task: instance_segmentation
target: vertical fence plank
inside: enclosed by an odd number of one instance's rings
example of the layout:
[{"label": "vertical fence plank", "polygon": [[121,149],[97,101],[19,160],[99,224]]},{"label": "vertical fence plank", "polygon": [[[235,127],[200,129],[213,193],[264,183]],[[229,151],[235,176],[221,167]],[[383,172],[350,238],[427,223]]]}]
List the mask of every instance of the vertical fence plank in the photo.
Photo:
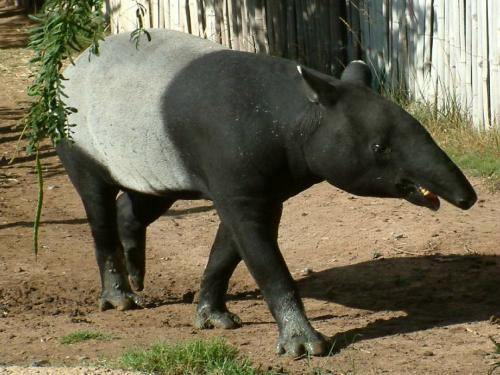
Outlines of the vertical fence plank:
[{"label": "vertical fence plank", "polygon": [[366,5],[366,0],[359,0],[358,4],[358,8],[360,31],[360,45],[362,52],[362,58],[366,60],[368,55],[369,57],[369,52],[370,48],[369,43],[369,22]]},{"label": "vertical fence plank", "polygon": [[425,28],[425,0],[415,0],[413,6],[414,32],[414,36],[413,40],[414,46],[413,66],[414,74],[414,89],[413,94],[416,98],[421,99],[422,95],[424,76],[424,64],[425,56],[424,52],[425,48],[425,36],[424,32]]},{"label": "vertical fence plank", "polygon": [[433,48],[434,50],[433,41],[434,29],[433,27],[434,5],[432,0],[425,0],[425,13],[424,18],[425,18],[423,34],[424,42],[423,61],[422,72],[423,72],[421,84],[422,94],[423,99],[432,103],[435,93],[432,77],[433,71],[432,64]]},{"label": "vertical fence plank", "polygon": [[242,0],[242,4],[239,10],[241,19],[241,36],[240,41],[243,50],[252,52],[256,52],[254,45],[251,32],[250,25],[251,23],[249,13],[249,7],[253,6],[251,0]]},{"label": "vertical fence plank", "polygon": [[449,79],[447,87],[449,87],[448,94],[448,99],[454,96],[456,91],[457,77],[456,61],[457,49],[457,35],[455,31],[456,24],[457,20],[456,16],[457,0],[447,0],[447,13],[445,17],[447,21],[448,58],[447,62],[449,71]]},{"label": "vertical fence plank", "polygon": [[229,4],[227,3],[231,1],[232,0],[224,0],[220,2],[222,6],[221,7],[220,9],[221,13],[221,17],[219,21],[217,22],[221,24],[221,34],[222,44],[229,47],[230,48],[232,48],[231,44],[230,33],[230,22],[228,12],[228,8]]},{"label": "vertical fence plank", "polygon": [[170,0],[169,5],[170,28],[174,30],[178,30],[179,26],[179,19],[178,4],[178,0]]},{"label": "vertical fence plank", "polygon": [[145,19],[147,19],[146,25],[151,28],[155,28],[159,27],[158,19],[159,19],[158,9],[159,7],[158,0],[151,0],[146,2],[147,13],[145,17]]},{"label": "vertical fence plank", "polygon": [[376,71],[379,72],[384,69],[387,52],[386,40],[385,36],[384,7],[385,0],[377,0],[373,9],[375,20],[375,34],[374,36],[376,48]]},{"label": "vertical fence plank", "polygon": [[482,27],[481,23],[483,22],[482,5],[482,0],[476,1],[477,24],[477,28],[476,32],[477,36],[477,42],[476,49],[475,53],[477,61],[477,84],[476,82],[477,90],[477,102],[478,106],[477,110],[473,115],[473,119],[478,122],[482,122],[483,118],[484,109],[483,90],[483,68],[484,70],[482,55],[483,40]]},{"label": "vertical fence plank", "polygon": [[269,41],[268,37],[268,33],[266,25],[266,15],[265,11],[264,0],[255,0],[254,14],[254,20],[255,24],[252,26],[256,40],[256,44],[257,52],[261,52],[270,53]]},{"label": "vertical fence plank", "polygon": [[488,23],[490,27],[489,32],[490,61],[490,86],[491,120],[492,124],[499,128],[500,124],[500,42],[500,5],[497,0],[489,0],[489,6]]},{"label": "vertical fence plank", "polygon": [[481,10],[480,9],[481,16],[481,22],[480,24],[481,28],[482,42],[481,46],[482,80],[483,111],[482,112],[482,122],[485,128],[489,129],[491,125],[490,121],[489,84],[489,71],[488,48],[488,36],[489,32],[488,27],[488,0],[480,0]]},{"label": "vertical fence plank", "polygon": [[436,96],[436,100],[437,104],[441,104],[443,93],[445,70],[445,57],[446,53],[445,44],[445,28],[444,17],[445,7],[444,2],[447,0],[436,0],[436,20],[437,38],[435,39],[436,51]]},{"label": "vertical fence plank", "polygon": [[399,60],[398,52],[400,47],[399,38],[400,27],[399,18],[399,4],[397,1],[391,0],[391,23],[392,27],[391,32],[391,43],[392,47],[391,60],[391,68],[389,80],[392,87],[398,81],[399,69],[399,65],[398,58]]},{"label": "vertical fence plank", "polygon": [[305,46],[305,37],[304,22],[305,12],[303,6],[303,0],[295,0],[296,8],[296,17],[297,39],[297,48],[299,57],[299,61],[303,63],[305,62],[306,51]]},{"label": "vertical fence plank", "polygon": [[169,29],[171,28],[170,11],[170,0],[163,0],[164,6],[163,5],[164,16],[165,28]]},{"label": "vertical fence plank", "polygon": [[188,3],[188,7],[187,16],[189,20],[190,29],[190,33],[197,36],[201,36],[201,25],[199,24],[198,17],[198,1],[196,0],[188,0],[187,5]]},{"label": "vertical fence plank", "polygon": [[392,67],[391,60],[391,39],[392,27],[390,21],[390,16],[391,12],[390,5],[390,0],[382,0],[383,2],[382,9],[384,21],[383,29],[385,33],[385,37],[383,41],[384,47],[383,55],[384,59],[384,70],[379,73],[379,79],[378,83],[383,85],[382,81],[386,79],[386,74],[391,71]]},{"label": "vertical fence plank", "polygon": [[457,79],[455,92],[458,97],[460,101],[460,104],[463,109],[466,109],[467,105],[466,88],[465,90],[464,84],[466,77],[466,53],[465,30],[465,5],[463,0],[458,0],[458,13],[457,22],[456,26],[458,30],[459,50],[457,56],[458,61],[457,62],[458,79]]},{"label": "vertical fence plank", "polygon": [[406,70],[403,77],[410,96],[414,96],[416,89],[417,70],[416,57],[416,53],[415,49],[416,45],[416,40],[417,26],[415,10],[415,0],[408,0],[405,9],[405,26],[404,39],[406,46],[407,55]]},{"label": "vertical fence plank", "polygon": [[441,77],[442,83],[442,88],[441,101],[445,101],[448,96],[449,98],[450,84],[450,71],[451,73],[450,64],[450,0],[443,0],[444,5],[443,10],[443,27],[444,31],[443,36],[443,73]]},{"label": "vertical fence plank", "polygon": [[286,27],[287,35],[286,37],[287,41],[286,52],[286,56],[294,60],[298,58],[298,49],[297,32],[297,28],[296,7],[295,0],[288,0],[286,6]]},{"label": "vertical fence plank", "polygon": [[237,0],[227,0],[226,15],[225,19],[227,19],[229,39],[229,44],[230,48],[240,50],[240,42],[238,37],[239,33],[239,23],[238,10],[237,12],[238,7]]},{"label": "vertical fence plank", "polygon": [[408,27],[406,15],[407,13],[407,3],[403,1],[398,2],[399,7],[398,12],[399,32],[398,41],[400,48],[398,53],[400,61],[403,63],[399,65],[398,83],[400,87],[404,89],[408,89],[408,82],[406,78],[408,76],[409,64],[408,32]]},{"label": "vertical fence plank", "polygon": [[463,77],[465,85],[465,103],[467,111],[472,111],[472,99],[473,101],[472,92],[473,92],[472,87],[473,84],[472,79],[472,70],[476,68],[472,64],[472,39],[473,35],[472,24],[472,7],[470,1],[465,1],[465,8],[464,14],[465,24],[465,66],[464,77]]},{"label": "vertical fence plank", "polygon": [[471,27],[472,41],[471,57],[472,63],[472,85],[473,89],[472,100],[472,114],[475,119],[480,110],[482,99],[479,92],[480,70],[478,58],[479,49],[478,51],[479,33],[479,28],[478,24],[479,20],[477,2],[473,2],[471,9],[471,17],[472,29]]},{"label": "vertical fence plank", "polygon": [[360,23],[360,0],[348,0],[347,22],[348,30],[348,45],[350,46],[348,59],[349,61],[359,59],[361,58],[361,46]]}]

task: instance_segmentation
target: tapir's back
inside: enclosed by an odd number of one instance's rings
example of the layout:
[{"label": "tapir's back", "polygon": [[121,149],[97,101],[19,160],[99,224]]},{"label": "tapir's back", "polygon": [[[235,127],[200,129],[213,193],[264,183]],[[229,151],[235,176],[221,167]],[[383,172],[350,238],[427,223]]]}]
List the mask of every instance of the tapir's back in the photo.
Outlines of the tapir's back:
[{"label": "tapir's back", "polygon": [[161,114],[161,99],[175,75],[195,59],[224,48],[217,44],[179,32],[160,30],[151,30],[152,39],[149,43],[144,37],[137,50],[127,33],[108,38],[101,44],[100,55],[89,57],[84,53],[77,61],[75,66],[71,66],[63,73],[69,80],[66,86],[67,104],[78,109],[77,113],[71,115],[69,121],[77,126],[73,128],[73,138],[77,147],[89,154],[108,170],[112,177],[121,185],[130,189],[154,194],[166,190],[177,190],[190,189],[192,182],[182,163],[180,156],[166,133]]}]

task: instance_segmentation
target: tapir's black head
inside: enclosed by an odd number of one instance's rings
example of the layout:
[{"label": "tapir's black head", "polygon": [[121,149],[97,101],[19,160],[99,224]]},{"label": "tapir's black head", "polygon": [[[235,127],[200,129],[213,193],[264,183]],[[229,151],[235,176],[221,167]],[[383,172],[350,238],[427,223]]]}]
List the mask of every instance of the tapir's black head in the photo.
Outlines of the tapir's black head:
[{"label": "tapir's black head", "polygon": [[321,113],[321,120],[304,146],[305,157],[311,171],[339,188],[354,194],[368,196],[403,198],[415,204],[435,210],[439,208],[439,196],[460,208],[467,209],[474,204],[477,198],[473,188],[458,168],[437,145],[423,126],[403,109],[379,95],[364,85],[358,80],[337,80],[312,70],[301,67],[300,71],[308,87],[308,96]]}]

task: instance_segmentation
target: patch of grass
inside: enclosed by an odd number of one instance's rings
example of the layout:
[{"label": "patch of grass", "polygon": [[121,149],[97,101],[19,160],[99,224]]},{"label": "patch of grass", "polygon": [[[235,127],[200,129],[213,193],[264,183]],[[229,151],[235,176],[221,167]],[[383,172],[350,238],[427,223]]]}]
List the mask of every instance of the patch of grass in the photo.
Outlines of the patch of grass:
[{"label": "patch of grass", "polygon": [[[496,354],[500,354],[500,343],[499,343],[491,336],[489,336],[489,338],[492,342],[493,343],[495,348],[494,353]],[[488,374],[489,375],[494,373],[496,369],[500,367],[500,362],[494,362],[490,367]]]},{"label": "patch of grass", "polygon": [[78,343],[90,340],[107,341],[114,339],[112,336],[98,332],[90,331],[78,331],[62,337],[60,340],[61,344],[68,345]]},{"label": "patch of grass", "polygon": [[495,347],[494,353],[496,354],[500,354],[500,343],[495,340],[492,336],[489,336],[490,341],[494,344],[494,349]]},{"label": "patch of grass", "polygon": [[222,338],[208,341],[196,341],[172,346],[160,343],[152,346],[144,350],[134,350],[124,353],[119,360],[119,367],[129,370],[134,370],[149,373],[171,375],[197,375],[212,374],[222,375],[226,374],[237,375],[271,375],[276,373],[266,372],[254,368],[250,360],[239,358],[237,349],[229,345]]}]

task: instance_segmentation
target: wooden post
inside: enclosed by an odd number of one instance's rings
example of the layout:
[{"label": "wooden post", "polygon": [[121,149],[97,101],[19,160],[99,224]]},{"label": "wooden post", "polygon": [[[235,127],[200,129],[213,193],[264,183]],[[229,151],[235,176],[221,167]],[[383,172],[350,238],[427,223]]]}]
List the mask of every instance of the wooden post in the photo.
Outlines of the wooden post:
[{"label": "wooden post", "polygon": [[482,91],[483,103],[482,118],[485,129],[490,129],[491,125],[490,117],[489,76],[488,42],[489,40],[488,17],[488,0],[481,0],[480,3],[481,7],[480,11],[481,17],[481,22],[480,24],[481,28],[482,42],[481,46],[482,66]]},{"label": "wooden post", "polygon": [[497,0],[488,0],[488,19],[489,31],[490,81],[490,92],[491,114],[491,126],[495,126],[498,130],[500,127],[500,43],[499,45],[500,37],[500,5]]},{"label": "wooden post", "polygon": [[464,76],[466,105],[465,103],[466,109],[469,113],[472,112],[473,97],[472,95],[473,91],[472,70],[476,68],[472,64],[472,40],[473,36],[472,23],[472,9],[471,2],[467,1],[464,13],[465,21],[465,69]]}]

